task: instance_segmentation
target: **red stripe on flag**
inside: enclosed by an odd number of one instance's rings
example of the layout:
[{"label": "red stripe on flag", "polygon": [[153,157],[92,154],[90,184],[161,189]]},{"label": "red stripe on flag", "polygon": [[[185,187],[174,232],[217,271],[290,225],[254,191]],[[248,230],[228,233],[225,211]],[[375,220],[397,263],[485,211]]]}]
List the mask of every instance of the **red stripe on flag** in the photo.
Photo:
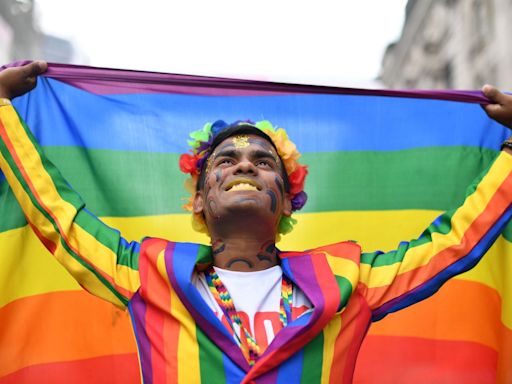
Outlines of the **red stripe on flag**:
[{"label": "red stripe on flag", "polygon": [[[354,383],[373,383],[378,376],[378,383],[407,383],[424,384],[439,383],[496,384],[496,367],[498,360],[498,353],[492,349],[477,343],[461,341],[432,340],[410,337],[374,336],[366,340],[361,351],[366,355],[366,361],[365,368],[358,366],[354,379]],[[433,361],[437,369],[432,369]]]},{"label": "red stripe on flag", "polygon": [[50,384],[85,384],[98,383],[121,384],[136,384],[140,383],[140,376],[138,370],[137,354],[133,353],[131,354],[113,355],[81,360],[41,364],[24,368],[0,379],[0,384],[14,384],[27,383]]},{"label": "red stripe on flag", "polygon": [[150,300],[152,305],[148,305],[145,316],[146,330],[148,337],[151,342],[151,364],[153,383],[174,383],[178,381],[177,362],[177,356],[178,340],[180,325],[178,321],[169,315],[171,303],[170,286],[166,278],[162,276],[157,268],[159,255],[164,251],[164,248],[167,243],[163,241],[154,240],[154,244],[152,243],[141,256],[140,263],[140,269],[142,285],[141,292],[142,297],[147,300],[149,294],[152,299]]}]

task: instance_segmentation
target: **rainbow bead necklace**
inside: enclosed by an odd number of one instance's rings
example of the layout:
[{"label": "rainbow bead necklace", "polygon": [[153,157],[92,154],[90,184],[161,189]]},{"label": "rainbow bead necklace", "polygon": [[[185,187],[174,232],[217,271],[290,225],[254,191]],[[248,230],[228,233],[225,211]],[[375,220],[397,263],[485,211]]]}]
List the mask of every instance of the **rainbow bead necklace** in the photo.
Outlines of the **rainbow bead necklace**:
[{"label": "rainbow bead necklace", "polygon": [[[236,337],[240,345],[243,354],[250,366],[253,366],[261,354],[261,349],[249,329],[244,326],[238,312],[235,307],[232,299],[227,289],[220,279],[212,265],[205,273],[205,276],[209,287],[216,301],[222,310]],[[293,287],[291,282],[283,273],[282,277],[280,307],[279,309],[280,319],[284,329],[292,318],[291,310],[292,306],[292,297]],[[236,330],[234,324],[237,324],[240,330],[240,335]],[[246,342],[245,344],[241,338],[242,334]]]}]

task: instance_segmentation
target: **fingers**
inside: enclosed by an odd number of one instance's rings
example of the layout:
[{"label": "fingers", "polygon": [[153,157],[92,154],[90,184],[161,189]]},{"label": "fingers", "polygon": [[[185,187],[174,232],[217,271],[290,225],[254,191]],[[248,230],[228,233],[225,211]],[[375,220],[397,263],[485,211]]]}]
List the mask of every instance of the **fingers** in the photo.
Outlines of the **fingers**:
[{"label": "fingers", "polygon": [[20,67],[14,67],[8,68],[1,72],[0,73],[0,97],[11,99],[22,95],[28,92],[34,88],[37,81],[37,77],[47,70],[47,63],[43,61],[36,61]]},{"label": "fingers", "polygon": [[47,69],[47,63],[44,61],[35,61],[22,67],[23,69],[23,75],[27,78],[34,78],[40,75],[46,71]]},{"label": "fingers", "polygon": [[487,84],[482,87],[482,92],[486,97],[490,99],[491,102],[503,105],[506,102],[507,96],[501,92],[495,87],[492,86],[488,84]]},{"label": "fingers", "polygon": [[493,115],[499,112],[501,108],[501,106],[497,104],[488,104],[486,105],[482,105],[482,107],[488,115]]},{"label": "fingers", "polygon": [[489,99],[491,104],[486,105],[482,105],[482,107],[485,111],[489,117],[501,124],[512,129],[512,96],[501,92],[496,88],[489,85],[485,85],[482,89],[482,93]]}]

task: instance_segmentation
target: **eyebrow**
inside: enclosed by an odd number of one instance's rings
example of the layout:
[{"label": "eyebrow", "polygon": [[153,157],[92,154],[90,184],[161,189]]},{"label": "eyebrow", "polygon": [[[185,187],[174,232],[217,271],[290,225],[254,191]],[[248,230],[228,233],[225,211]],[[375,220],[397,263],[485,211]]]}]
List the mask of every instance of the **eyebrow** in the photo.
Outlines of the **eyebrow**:
[{"label": "eyebrow", "polygon": [[252,153],[254,157],[261,158],[269,158],[277,162],[277,160],[273,153],[266,151],[260,150],[256,150]]},{"label": "eyebrow", "polygon": [[225,144],[221,146],[220,146],[213,152],[217,152],[217,153],[221,152],[225,149],[230,147],[234,148],[234,145],[230,143],[229,144]]},{"label": "eyebrow", "polygon": [[277,155],[277,151],[273,145],[269,145],[269,143],[267,140],[260,138],[253,138],[255,139],[250,139],[250,143],[258,146],[262,148],[267,152],[267,150],[270,150],[273,155],[275,151],[275,156],[279,156]]},{"label": "eyebrow", "polygon": [[[271,159],[276,162],[277,162],[276,156],[272,153],[267,151],[259,150],[261,149],[257,149],[250,152],[251,156],[257,158],[267,158]],[[231,157],[235,158],[238,156],[238,152],[233,149],[225,149],[220,151],[221,152],[216,153],[215,159],[221,157]]]},{"label": "eyebrow", "polygon": [[236,157],[237,152],[233,149],[227,149],[227,147],[224,147],[225,149],[220,148],[222,149],[220,151],[216,153],[215,158],[222,157],[220,156],[231,157]]}]

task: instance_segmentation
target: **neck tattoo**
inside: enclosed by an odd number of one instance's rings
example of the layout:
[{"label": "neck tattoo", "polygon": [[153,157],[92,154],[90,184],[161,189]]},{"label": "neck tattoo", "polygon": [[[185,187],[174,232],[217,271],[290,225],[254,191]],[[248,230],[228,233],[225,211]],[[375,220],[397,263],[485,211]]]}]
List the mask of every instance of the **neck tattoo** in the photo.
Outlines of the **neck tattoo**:
[{"label": "neck tattoo", "polygon": [[221,241],[223,240],[216,240],[212,245],[212,252],[213,256],[216,256],[221,253],[225,251],[225,244]]},{"label": "neck tattoo", "polygon": [[265,261],[270,263],[274,263],[277,259],[277,247],[276,249],[274,242],[270,242],[265,244],[264,245],[260,250],[257,255],[257,258],[261,261]]},{"label": "neck tattoo", "polygon": [[234,258],[230,260],[229,260],[226,265],[226,268],[230,268],[236,263],[245,263],[251,270],[254,267],[252,262],[244,258]]}]

